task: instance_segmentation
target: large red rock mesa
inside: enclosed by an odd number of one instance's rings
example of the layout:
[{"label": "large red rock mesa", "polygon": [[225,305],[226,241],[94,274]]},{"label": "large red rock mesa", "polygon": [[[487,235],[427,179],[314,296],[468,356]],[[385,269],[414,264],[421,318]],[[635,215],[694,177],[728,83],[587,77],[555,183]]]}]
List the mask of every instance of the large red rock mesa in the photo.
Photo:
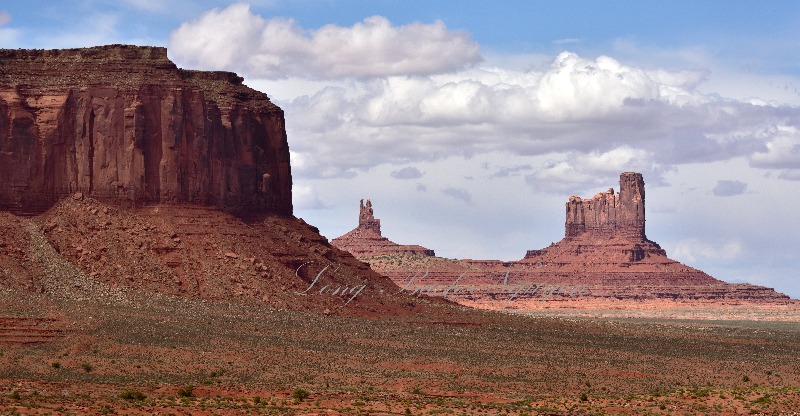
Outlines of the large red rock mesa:
[{"label": "large red rock mesa", "polygon": [[369,257],[399,255],[422,256],[435,256],[434,251],[418,245],[402,245],[392,242],[381,234],[380,220],[375,218],[371,200],[367,199],[365,204],[364,200],[360,200],[359,219],[358,226],[349,232],[331,241],[332,245],[338,248],[349,252],[357,257]]},{"label": "large red rock mesa", "polygon": [[124,201],[133,204],[162,203],[187,203],[215,206],[236,214],[292,214],[290,166],[283,111],[264,94],[243,85],[243,78],[228,72],[208,72],[179,69],[168,59],[166,48],[113,45],[92,48],[57,50],[0,50],[0,209],[19,214],[42,213],[65,195],[78,192],[104,200]]},{"label": "large red rock mesa", "polygon": [[180,69],[167,58],[166,48],[113,45],[80,49],[54,50],[0,50],[0,287],[44,298],[101,296],[100,286],[115,294],[120,289],[292,309],[386,315],[386,311],[410,311],[417,305],[433,303],[395,294],[397,286],[345,252],[332,247],[317,229],[292,216],[290,160],[283,112],[262,93],[243,85],[243,79],[230,72],[205,72]]},{"label": "large red rock mesa", "polygon": [[[621,173],[619,193],[611,189],[587,199],[572,195],[566,204],[565,238],[543,249],[529,250],[523,259],[516,261],[482,260],[453,260],[437,258],[407,257],[394,263],[370,255],[369,240],[352,241],[359,236],[349,232],[349,247],[360,247],[352,254],[370,264],[373,269],[389,277],[405,290],[463,300],[471,303],[534,298],[565,299],[578,296],[585,297],[629,299],[647,299],[768,300],[785,300],[789,298],[769,288],[747,284],[728,284],[703,272],[670,259],[660,246],[645,236],[645,185],[641,173]],[[390,247],[381,247],[383,254]]]}]

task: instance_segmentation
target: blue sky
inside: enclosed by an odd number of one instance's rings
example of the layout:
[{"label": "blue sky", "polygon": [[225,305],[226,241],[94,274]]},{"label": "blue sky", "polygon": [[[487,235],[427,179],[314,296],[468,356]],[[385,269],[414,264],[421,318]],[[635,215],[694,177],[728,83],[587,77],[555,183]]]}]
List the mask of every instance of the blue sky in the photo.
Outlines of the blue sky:
[{"label": "blue sky", "polygon": [[13,1],[0,2],[0,46],[6,48],[61,48],[126,43],[168,46],[170,58],[183,68],[236,71],[248,85],[265,92],[285,110],[292,158],[296,212],[332,239],[356,226],[358,199],[371,198],[386,235],[396,242],[425,245],[444,257],[519,259],[529,249],[543,247],[563,236],[563,204],[571,193],[586,197],[614,186],[621,171],[642,171],[647,184],[648,236],[662,245],[670,256],[725,280],[764,284],[799,298],[800,227],[795,208],[800,205],[800,49],[800,3],[793,1],[503,1],[256,1],[245,3],[172,0],[87,0],[67,2]]},{"label": "blue sky", "polygon": [[[796,51],[798,44],[796,29],[800,21],[800,7],[793,1],[754,2],[750,1],[580,1],[558,2],[520,0],[489,3],[482,1],[402,1],[279,1],[250,1],[253,10],[265,17],[287,17],[295,19],[303,27],[314,28],[329,24],[350,26],[372,15],[387,16],[395,25],[443,20],[451,30],[466,30],[484,49],[497,52],[524,53],[558,53],[565,44],[577,45],[571,50],[593,53],[602,52],[600,48],[612,48],[615,41],[623,39],[652,47],[667,48],[699,46],[710,47],[723,57],[768,56]],[[47,0],[9,0],[0,6],[13,17],[6,26],[21,31],[22,37],[8,47],[37,47],[66,46],[73,35],[90,33],[92,28],[105,27],[108,31],[95,31],[96,38],[122,42],[129,39],[149,39],[154,44],[166,46],[170,32],[184,21],[197,17],[205,11],[233,3],[221,1],[181,1],[164,2],[153,0],[55,2]],[[780,61],[764,62],[772,70],[800,70],[800,58],[785,56]],[[750,44],[746,50],[742,50],[742,42]],[[88,46],[75,41],[72,46]]]}]

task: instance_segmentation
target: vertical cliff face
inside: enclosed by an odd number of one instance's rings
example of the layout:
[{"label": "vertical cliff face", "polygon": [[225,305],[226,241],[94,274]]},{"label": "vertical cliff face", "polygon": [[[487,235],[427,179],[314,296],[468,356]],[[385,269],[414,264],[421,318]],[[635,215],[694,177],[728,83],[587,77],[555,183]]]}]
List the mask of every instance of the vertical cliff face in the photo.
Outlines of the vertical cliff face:
[{"label": "vertical cliff face", "polygon": [[0,50],[0,179],[0,209],[20,214],[34,214],[44,211],[66,194],[81,192],[102,199],[138,204],[161,203],[186,203],[217,206],[232,213],[243,215],[273,213],[292,214],[289,152],[282,110],[270,102],[266,95],[242,85],[243,79],[231,73],[179,70],[167,57],[165,48],[114,45],[103,47],[63,50]]},{"label": "vertical cliff face", "polygon": [[599,193],[590,199],[582,199],[576,196],[571,196],[566,204],[565,237],[569,239],[581,236],[606,238],[621,237],[642,241],[646,240],[645,231],[645,194],[643,176],[639,173],[626,172],[620,175],[620,194],[615,194],[613,188],[603,193]]}]

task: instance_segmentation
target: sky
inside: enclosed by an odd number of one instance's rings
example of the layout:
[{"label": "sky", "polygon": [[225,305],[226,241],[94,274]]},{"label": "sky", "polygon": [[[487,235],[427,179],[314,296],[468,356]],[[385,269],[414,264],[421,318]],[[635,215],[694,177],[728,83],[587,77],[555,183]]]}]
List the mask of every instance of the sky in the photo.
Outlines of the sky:
[{"label": "sky", "polygon": [[398,243],[426,245],[442,257],[515,260],[564,237],[564,204],[570,195],[589,197],[618,185],[620,172],[642,172],[646,183],[647,236],[661,245],[671,257],[726,281],[765,285],[800,299],[800,220],[800,36],[800,1],[507,1],[269,0],[245,2],[172,0],[80,0],[73,2],[14,0],[0,2],[0,48],[68,48],[118,43],[165,46],[172,61],[182,68],[238,72],[249,86],[264,92],[285,111],[293,174],[295,215],[316,226],[330,240],[357,226],[359,199],[370,198],[385,236]]}]

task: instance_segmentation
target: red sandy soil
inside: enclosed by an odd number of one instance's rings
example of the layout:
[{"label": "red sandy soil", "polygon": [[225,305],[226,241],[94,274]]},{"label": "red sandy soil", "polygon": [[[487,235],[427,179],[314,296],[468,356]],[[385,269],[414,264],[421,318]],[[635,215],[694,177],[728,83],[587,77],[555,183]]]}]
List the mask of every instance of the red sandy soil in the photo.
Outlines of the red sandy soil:
[{"label": "red sandy soil", "polygon": [[[99,298],[65,299],[5,288],[0,294],[6,317],[47,317],[48,328],[64,334],[55,339],[26,344],[0,342],[0,411],[30,414],[350,414],[404,414],[407,407],[411,413],[526,414],[740,414],[744,413],[789,414],[800,407],[800,323],[785,322],[567,318],[482,311],[418,299],[414,302],[428,313],[367,318],[296,311],[279,311],[261,306],[209,301],[127,290],[123,300]],[[125,400],[119,396],[129,390],[143,393],[145,400]],[[308,390],[310,397],[299,403],[291,397],[296,389]],[[179,391],[192,386],[192,397],[180,397]]]}]

